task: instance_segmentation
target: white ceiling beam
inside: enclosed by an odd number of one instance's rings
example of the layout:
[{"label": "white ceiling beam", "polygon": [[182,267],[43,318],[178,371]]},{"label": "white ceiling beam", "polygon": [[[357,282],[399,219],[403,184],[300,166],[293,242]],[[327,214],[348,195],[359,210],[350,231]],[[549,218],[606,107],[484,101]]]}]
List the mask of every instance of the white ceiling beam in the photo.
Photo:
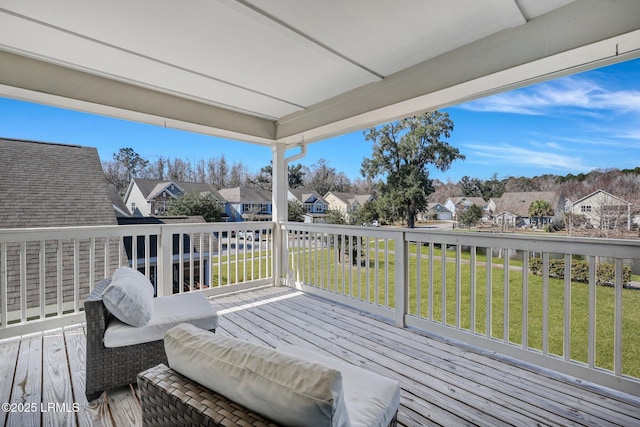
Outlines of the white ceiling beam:
[{"label": "white ceiling beam", "polygon": [[275,138],[275,125],[274,121],[245,114],[117,81],[48,63],[7,52],[0,51],[0,96],[38,102],[58,107],[83,111],[156,125],[262,144],[270,144]]},{"label": "white ceiling beam", "polygon": [[442,108],[480,97],[572,73],[640,56],[640,1],[624,0],[613,2],[594,0],[580,0],[515,28],[501,32],[396,73],[379,82],[372,83],[285,117],[278,121],[278,141],[292,143],[300,140],[315,141],[425,111]]}]

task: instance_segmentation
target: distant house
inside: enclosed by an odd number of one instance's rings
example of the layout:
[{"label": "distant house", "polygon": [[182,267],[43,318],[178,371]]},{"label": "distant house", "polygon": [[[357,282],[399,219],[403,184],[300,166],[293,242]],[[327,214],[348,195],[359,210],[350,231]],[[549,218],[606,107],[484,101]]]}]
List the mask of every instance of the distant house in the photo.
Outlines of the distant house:
[{"label": "distant house", "polygon": [[219,192],[212,184],[187,182],[168,180],[156,180],[135,178],[131,180],[124,197],[124,202],[129,211],[133,216],[140,217],[144,217],[154,215],[164,215],[173,201],[187,193],[194,191],[203,194],[211,194],[218,202],[223,212],[225,201]]},{"label": "distant house", "polygon": [[[217,239],[215,235],[208,233],[202,233],[202,241],[198,238],[191,240],[191,236],[186,233],[182,235],[182,245],[183,286],[184,290],[200,289],[202,284],[209,286],[211,276],[208,262],[210,255],[208,251],[210,244],[210,239],[213,239],[213,247],[217,249]],[[143,269],[147,261],[147,246],[149,251],[149,278],[155,289],[157,284],[158,244],[158,236],[153,234],[148,236],[148,247],[145,243],[146,236],[136,236],[135,255],[134,253],[133,236],[123,236],[123,245],[128,259],[139,269]],[[149,217],[118,217],[118,224],[124,227],[141,225],[182,224],[207,223],[202,216],[169,216]],[[180,264],[180,241],[179,234],[172,234],[172,265],[173,293],[179,292]],[[190,272],[192,269],[194,274],[194,283],[189,283]],[[190,253],[193,248],[193,269],[190,264]],[[203,277],[200,277],[200,263],[202,263]]]},{"label": "distant house", "polygon": [[584,216],[592,227],[600,229],[623,229],[630,230],[632,223],[631,209],[632,203],[626,201],[616,196],[602,190],[598,190],[571,204],[571,214]]},{"label": "distant house", "polygon": [[330,209],[339,211],[343,213],[348,221],[349,220],[349,216],[366,203],[373,200],[373,196],[370,194],[360,195],[352,193],[340,192],[335,192],[329,191],[324,197],[328,204],[328,208]]},{"label": "distant house", "polygon": [[444,204],[447,209],[452,212],[452,219],[456,219],[457,215],[461,210],[465,210],[470,208],[471,206],[476,205],[482,208],[483,212],[483,216],[482,220],[487,221],[490,216],[490,212],[488,204],[483,198],[479,197],[464,197],[460,197],[448,198]]},{"label": "distant house", "polygon": [[116,217],[120,218],[123,217],[130,217],[131,215],[114,184],[110,184],[109,187],[112,204]]},{"label": "distant house", "polygon": [[272,192],[260,188],[238,187],[227,189],[221,189],[219,192],[222,198],[227,202],[225,206],[225,213],[228,217],[230,221],[236,222],[243,221],[272,221]]},{"label": "distant house", "polygon": [[452,220],[453,216],[453,212],[448,209],[447,207],[442,204],[438,203],[428,203],[427,210],[422,212],[417,215],[417,220]]},{"label": "distant house", "polygon": [[302,204],[305,212],[304,219],[304,223],[325,223],[326,212],[328,208],[328,203],[318,192],[311,190],[305,190],[289,189],[288,194],[288,200],[295,200]]},{"label": "distant house", "polygon": [[565,202],[564,197],[561,193],[553,191],[546,191],[544,192],[505,192],[501,198],[493,198],[488,202],[489,209],[493,211],[493,216],[494,223],[503,226],[529,226],[536,223],[537,218],[531,218],[529,214],[529,208],[534,201],[543,200],[548,203],[553,211],[551,215],[540,217],[541,224],[555,223],[561,221],[564,216],[564,208]]},{"label": "distant house", "polygon": [[[0,189],[0,228],[65,227],[107,225],[118,225],[109,186],[106,180],[96,148],[12,139],[0,139],[0,171],[2,178]],[[30,316],[30,307],[39,307],[40,286],[43,286],[47,314],[56,313],[58,304],[57,295],[61,288],[63,309],[74,302],[74,276],[65,273],[58,277],[58,251],[62,256],[62,265],[67,268],[74,263],[74,244],[66,241],[44,241],[44,255],[41,251],[43,242],[35,240],[25,244],[27,312]],[[88,260],[91,244],[88,240],[79,242],[77,268],[81,299],[88,295],[91,277],[95,278],[103,277],[105,269],[105,246],[109,247],[110,258],[106,261],[112,266],[118,266],[118,242],[108,245],[103,238],[96,238],[93,263]],[[7,273],[7,306],[10,319],[20,306],[20,268],[8,268]],[[20,265],[20,244],[7,244],[6,250],[7,264]],[[39,258],[44,257],[44,266],[41,273],[39,266]]]}]

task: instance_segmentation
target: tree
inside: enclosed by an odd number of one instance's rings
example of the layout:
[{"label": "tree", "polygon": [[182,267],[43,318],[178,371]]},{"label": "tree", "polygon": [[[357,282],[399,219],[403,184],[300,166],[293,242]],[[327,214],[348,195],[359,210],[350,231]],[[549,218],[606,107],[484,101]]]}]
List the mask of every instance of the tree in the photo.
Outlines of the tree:
[{"label": "tree", "polygon": [[541,221],[542,216],[550,216],[554,214],[554,212],[550,205],[547,201],[539,199],[532,202],[528,209],[528,213],[530,217],[537,217],[536,224],[539,228]]},{"label": "tree", "polygon": [[339,225],[347,223],[345,217],[344,213],[342,211],[335,209],[328,209],[326,212],[325,220],[327,224],[335,224]]},{"label": "tree", "polygon": [[483,197],[482,190],[484,185],[482,181],[478,178],[470,178],[469,176],[465,176],[460,179],[459,185],[462,191],[462,195],[466,197]]},{"label": "tree", "polygon": [[457,214],[458,221],[461,225],[466,226],[470,229],[471,227],[476,225],[481,219],[483,215],[482,207],[474,204],[467,209],[463,209]]},{"label": "tree", "polygon": [[380,215],[377,208],[377,203],[374,201],[367,201],[364,205],[360,206],[356,211],[351,214],[352,224],[357,225],[366,224],[370,224],[379,219]]},{"label": "tree", "polygon": [[[271,190],[272,186],[272,182],[273,168],[271,163],[269,165],[262,167],[252,182],[254,184],[262,189]],[[302,164],[293,165],[289,164],[288,167],[288,185],[290,189],[293,189],[301,187],[303,183],[304,172],[302,170]]]},{"label": "tree", "polygon": [[297,222],[304,222],[304,206],[299,201],[295,200],[288,200],[288,221]]},{"label": "tree", "polygon": [[192,191],[185,194],[173,202],[169,207],[167,211],[167,215],[187,215],[191,216],[198,215],[203,217],[208,222],[213,222],[220,221],[222,214],[218,201],[209,193],[200,193],[196,191]]},{"label": "tree", "polygon": [[304,188],[312,189],[323,195],[330,191],[337,191],[342,192],[350,190],[351,184],[347,176],[342,172],[337,172],[335,168],[331,167],[326,159],[320,158],[316,164],[306,170],[304,182]]},{"label": "tree", "polygon": [[482,198],[488,202],[491,198],[500,198],[505,190],[505,186],[504,181],[499,180],[497,173],[494,173],[491,178],[483,183],[482,190]]},{"label": "tree", "polygon": [[113,162],[104,162],[103,167],[107,181],[115,186],[119,193],[122,195],[128,186],[131,179],[137,177],[147,166],[149,162],[138,154],[131,147],[126,148],[120,148],[118,152],[113,154]]},{"label": "tree", "polygon": [[370,128],[364,132],[365,140],[373,142],[373,152],[371,158],[363,161],[361,171],[362,175],[370,180],[380,176],[387,180],[379,183],[378,190],[379,200],[383,203],[388,203],[394,207],[398,216],[405,216],[409,229],[414,227],[416,214],[427,206],[427,197],[433,190],[432,182],[429,178],[428,166],[432,166],[441,171],[446,171],[454,160],[466,158],[458,150],[441,139],[449,137],[454,125],[447,113],[435,111],[390,123],[378,128]]}]

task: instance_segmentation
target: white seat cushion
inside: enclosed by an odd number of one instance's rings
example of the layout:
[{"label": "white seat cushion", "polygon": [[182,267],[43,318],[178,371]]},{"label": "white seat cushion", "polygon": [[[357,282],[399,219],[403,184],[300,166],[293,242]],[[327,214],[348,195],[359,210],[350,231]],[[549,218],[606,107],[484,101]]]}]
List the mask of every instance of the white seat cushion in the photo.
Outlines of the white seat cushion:
[{"label": "white seat cushion", "polygon": [[168,330],[181,323],[190,323],[199,328],[207,330],[215,329],[218,324],[218,317],[215,310],[201,292],[196,292],[153,298],[153,312],[150,320],[144,327],[133,327],[120,321],[116,318],[111,320],[105,332],[104,339],[104,347],[118,347],[154,341],[163,339]]},{"label": "white seat cushion", "polygon": [[248,342],[212,333],[184,324],[171,329],[165,337],[165,349],[170,367],[178,372],[212,390],[281,425],[303,427],[320,427],[324,426],[345,427],[350,425],[343,400],[341,373],[316,361],[302,358]]},{"label": "white seat cushion", "polygon": [[351,424],[355,427],[386,427],[393,418],[400,404],[400,388],[397,382],[334,357],[325,356],[314,351],[290,345],[283,345],[276,349],[296,356],[318,361],[338,370],[342,373],[344,395],[344,400]]}]

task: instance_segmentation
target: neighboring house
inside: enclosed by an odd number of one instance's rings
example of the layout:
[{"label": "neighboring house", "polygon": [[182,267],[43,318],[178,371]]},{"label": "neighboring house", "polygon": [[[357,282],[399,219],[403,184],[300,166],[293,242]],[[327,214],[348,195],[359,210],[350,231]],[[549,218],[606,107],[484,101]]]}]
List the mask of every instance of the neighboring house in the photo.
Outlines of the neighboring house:
[{"label": "neighboring house", "polygon": [[125,217],[130,217],[131,215],[114,184],[110,184],[109,187],[112,204],[116,217],[120,218]]},{"label": "neighboring house", "polygon": [[328,209],[336,210],[342,212],[345,216],[348,223],[350,215],[366,203],[373,200],[373,196],[371,194],[359,195],[351,193],[341,192],[335,192],[329,191],[324,197],[328,205]]},{"label": "neighboring house", "polygon": [[[0,228],[67,227],[109,225],[118,225],[109,186],[106,180],[96,148],[12,139],[0,139],[0,169],[3,183],[0,187]],[[43,286],[47,314],[57,314],[58,292],[61,288],[63,309],[74,302],[74,275],[65,273],[58,277],[57,264],[61,262],[66,269],[74,265],[74,244],[66,241],[41,241],[35,240],[25,243],[26,295],[27,316],[31,307],[39,307],[40,286]],[[105,239],[95,238],[93,265],[89,259],[92,243],[88,240],[79,242],[77,264],[81,300],[88,295],[90,277],[99,278],[105,274]],[[11,319],[21,305],[20,296],[20,268],[7,268],[6,273],[8,314]],[[7,265],[20,266],[20,243],[6,245],[6,255]],[[109,248],[110,257],[107,261],[113,267],[118,261],[118,242],[113,240]],[[41,272],[39,268],[39,259],[44,259],[44,267]],[[61,256],[61,261],[56,257],[59,251]]]},{"label": "neighboring house", "polygon": [[229,221],[237,222],[242,221],[272,221],[272,192],[260,188],[238,187],[227,189],[221,189],[219,192],[222,198],[227,202],[225,206],[225,214],[228,215]]},{"label": "neighboring house", "polygon": [[447,199],[444,205],[448,210],[452,212],[452,219],[456,219],[456,214],[462,210],[469,209],[471,206],[476,205],[481,207],[483,211],[483,215],[482,220],[487,221],[490,217],[490,211],[488,203],[484,199],[480,197],[466,197],[456,197]]},{"label": "neighboring house", "polygon": [[296,190],[289,189],[288,194],[288,200],[295,200],[302,204],[304,209],[304,223],[325,223],[326,212],[328,208],[328,203],[318,192],[311,190]]},{"label": "neighboring house", "polygon": [[428,203],[426,211],[419,214],[417,218],[419,220],[453,220],[453,212],[446,207],[442,204],[438,203]]},{"label": "neighboring house", "polygon": [[571,207],[571,211],[573,215],[582,215],[587,219],[592,227],[600,229],[622,229],[631,230],[632,220],[631,211],[632,203],[626,201],[616,196],[602,190],[598,190],[573,203]]},{"label": "neighboring house", "polygon": [[154,215],[164,215],[172,203],[184,194],[195,191],[202,194],[210,194],[218,201],[221,211],[225,211],[225,201],[219,192],[212,184],[187,182],[167,180],[156,180],[135,178],[131,180],[124,197],[124,202],[132,216],[143,217]]},{"label": "neighboring house", "polygon": [[553,191],[545,191],[543,192],[505,192],[501,198],[494,198],[489,201],[488,206],[493,212],[493,217],[494,223],[503,226],[520,226],[525,227],[536,223],[539,218],[531,218],[529,214],[529,207],[534,201],[543,200],[548,202],[554,214],[547,216],[540,217],[541,224],[557,223],[563,220],[565,202],[564,197],[561,193]]},{"label": "neighboring house", "polygon": [[[182,259],[183,271],[183,289],[187,291],[193,289],[200,289],[202,285],[209,286],[210,282],[209,259],[210,255],[208,251],[210,244],[209,240],[213,239],[213,247],[217,248],[218,244],[216,236],[211,233],[202,233],[202,243],[199,238],[195,238],[191,243],[191,236],[187,233],[183,233],[182,244],[183,255]],[[207,223],[202,216],[163,216],[161,217],[118,217],[118,224],[124,226],[175,224],[190,224]],[[123,241],[123,246],[129,260],[136,264],[136,268],[143,269],[147,263],[145,250],[147,246],[145,242],[146,236],[137,236],[135,260],[133,254],[133,241],[132,236],[124,236]],[[172,245],[173,259],[172,263],[173,293],[179,292],[180,264],[180,243],[178,234],[173,234]],[[153,234],[148,236],[149,258],[149,278],[155,289],[157,282],[157,252],[158,242],[157,235]],[[194,282],[189,284],[190,270],[194,272]],[[192,269],[190,263],[192,245],[193,249],[194,264]],[[203,277],[200,278],[200,262],[203,266]]]}]

